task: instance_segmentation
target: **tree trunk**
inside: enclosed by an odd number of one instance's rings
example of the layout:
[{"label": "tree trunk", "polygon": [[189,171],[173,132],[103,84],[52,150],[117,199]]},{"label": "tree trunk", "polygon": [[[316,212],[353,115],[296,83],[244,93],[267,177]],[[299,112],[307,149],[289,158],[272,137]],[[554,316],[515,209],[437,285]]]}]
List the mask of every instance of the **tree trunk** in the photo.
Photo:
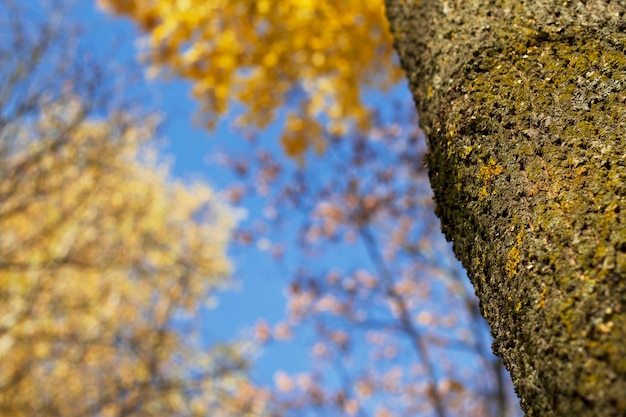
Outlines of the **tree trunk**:
[{"label": "tree trunk", "polygon": [[429,143],[428,167],[443,230],[469,274],[494,337],[493,351],[504,359],[527,416],[626,416],[626,0],[454,0],[386,0],[387,11],[396,43]]}]

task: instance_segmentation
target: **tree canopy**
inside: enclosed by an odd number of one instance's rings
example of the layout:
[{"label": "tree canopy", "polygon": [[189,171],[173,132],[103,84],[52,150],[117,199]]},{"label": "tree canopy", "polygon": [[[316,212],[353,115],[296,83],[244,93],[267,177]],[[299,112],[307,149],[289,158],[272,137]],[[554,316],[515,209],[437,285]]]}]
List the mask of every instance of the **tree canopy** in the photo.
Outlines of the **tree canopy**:
[{"label": "tree canopy", "polygon": [[1,45],[1,55],[9,57],[0,69],[0,147],[0,373],[0,416],[145,416],[262,415],[269,395],[251,384],[246,373],[250,351],[245,345],[200,343],[191,316],[229,282],[230,266],[225,251],[236,217],[208,186],[171,180],[167,167],[159,162],[152,144],[158,119],[112,101],[108,83],[100,77],[104,67],[96,62],[78,59],[66,42],[74,38],[66,24],[61,32],[53,11],[49,20],[33,22],[24,6],[9,2],[2,6],[3,29],[10,28]]},{"label": "tree canopy", "polygon": [[238,122],[241,126],[253,125],[263,127],[277,118],[280,109],[288,109],[279,122],[283,125],[282,143],[288,155],[299,157],[309,148],[320,152],[325,148],[323,133],[343,135],[352,124],[363,128],[369,125],[368,107],[363,100],[365,90],[388,87],[399,80],[400,71],[393,57],[393,48],[381,0],[349,0],[337,2],[290,0],[276,3],[268,0],[205,1],[201,0],[178,1],[174,0],[142,1],[100,0],[99,4],[117,13],[131,17],[147,34],[145,53],[146,60],[158,69],[193,82],[193,94],[202,104],[202,117],[211,125],[235,103],[243,107]]}]

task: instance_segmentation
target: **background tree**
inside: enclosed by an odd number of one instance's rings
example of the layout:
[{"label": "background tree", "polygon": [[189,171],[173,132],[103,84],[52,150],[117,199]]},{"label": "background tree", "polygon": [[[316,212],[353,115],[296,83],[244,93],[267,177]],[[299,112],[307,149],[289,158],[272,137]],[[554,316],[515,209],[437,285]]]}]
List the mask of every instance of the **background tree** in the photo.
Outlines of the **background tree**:
[{"label": "background tree", "polygon": [[624,156],[626,152],[626,1],[502,1],[498,2],[454,1],[411,2],[387,0],[388,13],[398,49],[429,139],[428,166],[443,230],[465,266],[481,300],[481,310],[491,325],[495,352],[504,358],[527,416],[623,416],[626,412],[626,347],[625,212],[623,208],[626,198]]},{"label": "background tree", "polygon": [[[320,368],[311,375],[275,375],[281,398],[299,414],[329,409],[352,415],[497,415],[515,413],[499,362],[491,357],[484,340],[484,329],[469,288],[462,283],[462,275],[442,243],[432,241],[438,226],[431,213],[432,208],[421,159],[425,149],[419,131],[405,127],[416,123],[411,117],[377,118],[364,103],[368,93],[398,80],[381,2],[286,2],[240,1],[220,2],[159,0],[151,3],[108,0],[99,3],[113,11],[130,17],[148,34],[144,52],[145,59],[159,70],[194,81],[194,94],[204,105],[204,117],[212,122],[230,107],[239,110],[239,126],[246,130],[257,156],[225,154],[224,160],[244,181],[229,192],[234,201],[256,194],[266,198],[266,215],[278,231],[297,212],[302,213],[301,254],[312,254],[318,266],[299,269],[289,284],[290,316],[272,330],[265,321],[258,324],[260,340],[288,338],[296,324],[307,321],[315,325],[314,353],[320,360]],[[301,158],[308,149],[327,150],[323,159],[296,169],[262,145],[254,128],[262,128],[277,119],[286,153]],[[293,255],[293,246],[284,236],[262,234],[270,228],[260,220],[252,229],[238,231],[237,240],[269,249],[277,257]],[[340,251],[355,253],[352,264],[327,265],[318,261]],[[397,366],[408,362],[416,364],[406,372]],[[462,370],[454,366],[459,362],[472,364]],[[482,385],[476,384],[476,375],[486,376]],[[329,379],[328,366],[338,371]],[[457,360],[445,363],[452,355]]]},{"label": "background tree", "polygon": [[422,163],[425,145],[421,131],[417,128],[413,110],[406,103],[396,106],[392,120],[382,116],[372,122],[374,129],[369,135],[358,134],[330,139],[324,159],[294,169],[283,162],[279,151],[269,152],[267,142],[274,138],[254,137],[248,153],[223,155],[222,159],[241,179],[228,193],[234,202],[245,203],[263,195],[265,216],[237,229],[235,241],[265,250],[275,258],[286,278],[288,301],[287,318],[274,325],[261,320],[257,327],[258,338],[270,344],[303,337],[310,346],[313,365],[311,372],[291,374],[280,370],[275,374],[276,396],[293,415],[317,415],[321,413],[360,416],[413,416],[417,415],[476,416],[515,415],[518,411],[508,376],[497,358],[491,354],[488,330],[479,312],[471,286],[442,236],[434,212],[425,168]]},{"label": "background tree", "polygon": [[33,4],[3,2],[0,11],[2,32],[0,86],[0,416],[144,416],[265,415],[269,393],[254,386],[245,374],[250,347],[235,344],[207,346],[194,336],[193,312],[228,282],[229,266],[224,250],[233,225],[232,210],[219,202],[212,190],[203,185],[170,181],[166,167],[157,164],[149,141],[154,134],[156,120],[124,105],[104,76],[107,70],[83,51],[66,10],[55,8],[44,10]]}]

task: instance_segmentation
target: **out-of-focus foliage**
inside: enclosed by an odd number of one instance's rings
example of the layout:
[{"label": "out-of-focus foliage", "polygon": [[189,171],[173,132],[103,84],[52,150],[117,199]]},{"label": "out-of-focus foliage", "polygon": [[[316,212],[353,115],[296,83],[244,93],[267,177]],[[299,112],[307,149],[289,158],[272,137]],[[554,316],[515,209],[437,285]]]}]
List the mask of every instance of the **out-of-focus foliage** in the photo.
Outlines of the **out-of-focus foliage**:
[{"label": "out-of-focus foliage", "polygon": [[224,252],[234,220],[231,212],[206,185],[172,182],[166,167],[158,164],[148,141],[155,135],[155,118],[141,116],[126,108],[106,108],[113,104],[104,74],[105,68],[80,55],[70,42],[70,25],[49,9],[44,20],[34,19],[41,10],[7,0],[0,8],[0,56],[7,57],[0,69],[0,189],[0,416],[204,416],[263,415],[269,394],[250,383],[245,373],[250,348],[243,345],[215,345],[210,347],[195,337],[192,314],[219,288],[228,283],[229,265]]},{"label": "out-of-focus foliage", "polygon": [[[441,233],[434,211],[427,173],[422,161],[427,146],[411,106],[406,105],[393,106],[392,117],[375,117],[370,133],[330,139],[327,154],[315,164],[294,168],[267,150],[266,139],[251,134],[251,150],[245,155],[224,155],[222,159],[241,179],[228,193],[233,202],[245,201],[261,195],[264,201],[263,218],[238,229],[235,241],[267,250],[285,269],[297,259],[286,293],[288,298],[287,317],[274,325],[259,320],[256,333],[260,341],[284,343],[301,333],[300,328],[314,329],[306,336],[310,346],[312,370],[295,374],[279,369],[275,373],[276,396],[293,416],[339,415],[389,417],[405,416],[476,417],[521,415],[509,379],[499,359],[491,353],[487,326],[481,316],[470,284]],[[300,231],[294,236],[284,232],[291,229]]]},{"label": "out-of-focus foliage", "polygon": [[321,131],[342,135],[352,123],[361,128],[369,126],[369,113],[362,99],[365,89],[387,87],[399,79],[400,72],[392,57],[393,49],[381,0],[347,0],[337,1],[291,0],[276,1],[264,0],[99,0],[99,4],[113,12],[129,16],[148,34],[147,55],[149,62],[176,75],[194,81],[193,95],[203,104],[203,114],[210,126],[226,111],[233,100],[246,109],[239,121],[240,126],[256,125],[262,127],[275,119],[278,110],[288,103],[292,109],[285,119],[282,143],[288,155],[299,157],[308,149],[323,150],[325,145]]}]

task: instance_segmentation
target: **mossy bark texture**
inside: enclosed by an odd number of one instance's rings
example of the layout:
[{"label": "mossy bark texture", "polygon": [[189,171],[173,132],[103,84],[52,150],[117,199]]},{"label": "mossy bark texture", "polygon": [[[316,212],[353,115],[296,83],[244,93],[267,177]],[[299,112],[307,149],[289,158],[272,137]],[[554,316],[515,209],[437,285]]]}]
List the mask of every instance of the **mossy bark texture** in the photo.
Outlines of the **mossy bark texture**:
[{"label": "mossy bark texture", "polygon": [[443,230],[469,274],[494,337],[494,352],[504,358],[527,416],[626,416],[626,0],[386,0],[387,11],[396,43],[429,143],[428,166]]}]

